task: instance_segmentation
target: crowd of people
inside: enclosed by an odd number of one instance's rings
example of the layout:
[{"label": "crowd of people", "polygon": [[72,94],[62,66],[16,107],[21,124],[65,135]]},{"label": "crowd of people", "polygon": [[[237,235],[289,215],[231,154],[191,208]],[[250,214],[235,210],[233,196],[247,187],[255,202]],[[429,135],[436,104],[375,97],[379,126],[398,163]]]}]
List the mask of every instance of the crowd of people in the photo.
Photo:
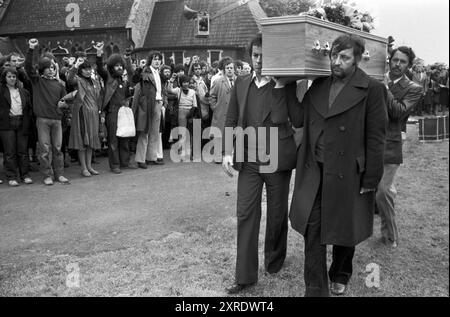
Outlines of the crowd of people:
[{"label": "crowd of people", "polygon": [[[105,58],[102,43],[98,43],[96,62],[90,61],[84,52],[76,52],[74,56],[68,56],[59,61],[50,53],[43,53],[38,59],[37,65],[33,65],[33,58],[37,54],[38,40],[32,39],[25,59],[18,53],[12,53],[0,59],[1,89],[0,98],[0,152],[3,152],[4,168],[8,185],[15,187],[22,183],[33,184],[30,172],[38,164],[45,185],[51,185],[56,181],[66,184],[70,182],[64,175],[64,168],[75,162],[80,165],[82,176],[88,177],[100,174],[91,166],[97,156],[107,153],[111,172],[118,174],[125,168],[139,168],[146,169],[148,165],[164,165],[163,150],[168,148],[178,140],[170,135],[174,127],[192,128],[192,119],[200,119],[202,130],[215,125],[223,132],[230,91],[237,76],[249,74],[252,68],[248,63],[225,57],[211,65],[194,55],[187,63],[175,65],[170,58],[164,65],[162,53],[152,51],[146,60],[132,60],[128,50],[125,55],[115,54]],[[120,137],[116,135],[119,109],[123,106],[131,107],[134,112],[136,137]],[[191,156],[191,145],[184,143],[182,156]]]},{"label": "crowd of people", "polygon": [[449,71],[448,69],[440,71],[434,68],[434,65],[426,67],[419,64],[411,66],[411,70],[407,72],[407,77],[423,88],[423,94],[421,99],[417,105],[412,111],[412,114],[419,116],[434,115],[448,113],[449,109]]}]

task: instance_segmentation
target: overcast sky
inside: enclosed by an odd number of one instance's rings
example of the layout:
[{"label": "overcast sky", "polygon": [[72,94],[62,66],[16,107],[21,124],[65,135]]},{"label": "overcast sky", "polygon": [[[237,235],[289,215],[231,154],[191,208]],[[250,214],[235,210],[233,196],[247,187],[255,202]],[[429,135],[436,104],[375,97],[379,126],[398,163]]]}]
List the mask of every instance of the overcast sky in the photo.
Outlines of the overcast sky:
[{"label": "overcast sky", "polygon": [[390,35],[394,36],[396,46],[405,45],[411,46],[414,50],[417,56],[425,60],[425,64],[431,64],[435,62],[443,62],[449,65],[449,0],[352,0],[349,2],[355,2],[359,8],[369,10],[376,19],[376,23],[377,29],[372,31],[373,34],[386,37]]}]

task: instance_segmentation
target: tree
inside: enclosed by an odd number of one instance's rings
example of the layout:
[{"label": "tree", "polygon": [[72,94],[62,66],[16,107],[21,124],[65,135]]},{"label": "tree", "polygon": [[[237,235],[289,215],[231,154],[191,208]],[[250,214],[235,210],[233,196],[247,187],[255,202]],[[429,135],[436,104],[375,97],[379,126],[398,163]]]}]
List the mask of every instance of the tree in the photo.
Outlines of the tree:
[{"label": "tree", "polygon": [[266,13],[268,17],[273,17],[291,15],[297,15],[300,13],[305,12],[315,5],[315,0],[260,0],[260,4],[263,9]]}]

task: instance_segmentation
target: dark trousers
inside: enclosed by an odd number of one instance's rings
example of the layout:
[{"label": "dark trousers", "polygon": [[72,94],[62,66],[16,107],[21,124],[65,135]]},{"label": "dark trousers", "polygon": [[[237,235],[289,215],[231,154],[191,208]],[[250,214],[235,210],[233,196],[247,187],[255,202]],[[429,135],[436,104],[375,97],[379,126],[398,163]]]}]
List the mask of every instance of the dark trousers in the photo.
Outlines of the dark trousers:
[{"label": "dark trousers", "polygon": [[305,235],[305,252],[304,277],[306,289],[305,297],[316,297],[329,296],[328,276],[331,282],[345,284],[349,283],[352,273],[352,262],[355,250],[355,247],[333,246],[332,255],[332,263],[327,275],[327,252],[326,245],[321,244],[321,207],[322,187],[320,185],[308,223]]},{"label": "dark trousers", "polygon": [[236,272],[236,284],[249,284],[256,283],[258,279],[258,243],[261,214],[261,205],[263,185],[266,184],[267,196],[267,216],[264,253],[265,257],[265,269],[270,273],[275,273],[280,270],[284,262],[286,256],[288,225],[288,201],[290,180],[292,172],[278,172],[270,174],[259,174],[259,165],[250,163],[245,163],[238,177],[237,202],[237,249]]},{"label": "dark trousers", "polygon": [[6,176],[8,180],[15,180],[19,181],[22,178],[29,177],[29,170],[28,147],[28,136],[24,134],[22,126],[23,121],[22,117],[11,117],[10,122],[11,130],[0,130],[0,138],[3,144],[4,152],[4,164]]},{"label": "dark trousers", "polygon": [[116,136],[117,129],[118,113],[118,109],[115,111],[107,114],[106,119],[106,124],[108,131],[108,148],[109,164],[111,169],[122,167],[128,167],[130,158],[130,154],[129,145],[130,138],[121,138]]}]

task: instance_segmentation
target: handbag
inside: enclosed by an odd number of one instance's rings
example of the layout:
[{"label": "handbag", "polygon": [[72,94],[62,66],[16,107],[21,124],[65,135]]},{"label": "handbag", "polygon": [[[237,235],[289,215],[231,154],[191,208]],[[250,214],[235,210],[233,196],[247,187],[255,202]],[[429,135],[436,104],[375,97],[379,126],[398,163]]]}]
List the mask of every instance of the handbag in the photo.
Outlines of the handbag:
[{"label": "handbag", "polygon": [[118,113],[117,129],[116,136],[119,137],[125,138],[129,137],[133,137],[136,135],[136,131],[134,117],[132,109],[126,106],[121,106]]}]

